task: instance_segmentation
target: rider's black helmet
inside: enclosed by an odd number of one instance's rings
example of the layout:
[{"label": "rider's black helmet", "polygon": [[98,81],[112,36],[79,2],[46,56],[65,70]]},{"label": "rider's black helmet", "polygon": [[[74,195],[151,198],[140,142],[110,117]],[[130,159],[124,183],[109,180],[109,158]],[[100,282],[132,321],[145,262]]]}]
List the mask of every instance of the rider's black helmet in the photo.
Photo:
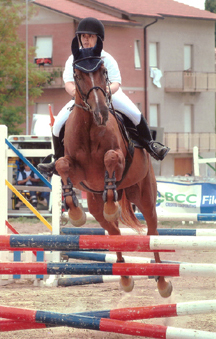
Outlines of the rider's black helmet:
[{"label": "rider's black helmet", "polygon": [[76,33],[79,36],[84,33],[89,34],[94,34],[98,36],[104,41],[104,37],[105,33],[104,26],[102,23],[102,22],[95,18],[91,17],[88,17],[81,20],[78,26]]}]

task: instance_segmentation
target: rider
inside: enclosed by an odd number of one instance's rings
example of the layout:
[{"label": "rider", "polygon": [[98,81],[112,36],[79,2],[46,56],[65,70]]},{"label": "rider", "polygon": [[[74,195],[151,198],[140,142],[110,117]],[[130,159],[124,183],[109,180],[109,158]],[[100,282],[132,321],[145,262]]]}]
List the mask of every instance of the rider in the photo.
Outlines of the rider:
[{"label": "rider", "polygon": [[[123,92],[120,86],[121,84],[121,77],[118,65],[115,59],[109,54],[102,49],[101,56],[104,62],[104,66],[107,68],[109,81],[110,81],[110,88],[112,95],[112,103],[114,108],[127,116],[135,125],[139,136],[139,141],[144,148],[157,160],[163,160],[170,149],[157,142],[153,141],[148,125],[144,117],[137,107]],[[60,131],[67,119],[71,111],[70,110],[74,103],[75,91],[75,87],[73,75],[73,55],[71,55],[66,62],[63,77],[65,84],[65,90],[70,94],[73,99],[66,104],[59,113],[56,118],[53,127],[53,141],[55,154],[54,155],[54,161],[50,163],[41,163],[37,166],[39,170],[52,173],[55,169],[55,161],[59,158],[64,155],[64,148],[59,138]],[[76,33],[80,44],[80,48],[91,48],[95,46],[98,36],[104,41],[104,27],[101,21],[91,17],[86,18],[81,20],[78,26]]]}]

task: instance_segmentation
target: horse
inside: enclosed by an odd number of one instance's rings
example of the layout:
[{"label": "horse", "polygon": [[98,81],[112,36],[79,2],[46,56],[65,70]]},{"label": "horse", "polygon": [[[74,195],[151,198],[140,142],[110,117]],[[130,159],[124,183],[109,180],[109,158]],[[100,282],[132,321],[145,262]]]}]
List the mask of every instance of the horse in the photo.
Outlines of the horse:
[{"label": "horse", "polygon": [[[119,216],[123,223],[139,231],[144,226],[137,220],[132,207],[132,203],[136,205],[143,215],[146,221],[149,235],[158,235],[157,228],[156,200],[157,194],[156,180],[149,154],[142,148],[133,148],[133,152],[129,152],[130,145],[121,132],[115,115],[111,114],[109,107],[111,98],[108,78],[106,69],[100,56],[103,44],[99,37],[94,48],[79,49],[78,38],[74,38],[72,44],[72,52],[74,56],[74,62],[73,66],[75,87],[76,87],[75,104],[65,126],[64,141],[65,152],[63,157],[57,160],[55,164],[56,170],[61,177],[66,205],[71,223],[75,226],[80,226],[86,223],[85,214],[76,197],[74,188],[87,192],[88,210],[102,227],[111,235],[120,235],[119,222]],[[157,286],[161,297],[169,297],[172,292],[172,285],[170,281],[166,281],[161,275],[157,280]],[[134,282],[132,276],[121,276],[120,284],[126,292],[133,290]],[[117,252],[117,262],[125,262],[121,252]],[[156,263],[161,263],[159,253],[154,253]]]}]

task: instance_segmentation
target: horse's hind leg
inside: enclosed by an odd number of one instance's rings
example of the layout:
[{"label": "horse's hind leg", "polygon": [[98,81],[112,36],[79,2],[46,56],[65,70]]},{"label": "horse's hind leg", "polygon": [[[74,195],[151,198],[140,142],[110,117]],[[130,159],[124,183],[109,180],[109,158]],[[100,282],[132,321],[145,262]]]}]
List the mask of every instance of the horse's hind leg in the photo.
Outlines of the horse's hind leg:
[{"label": "horse's hind leg", "polygon": [[[156,195],[157,193],[156,182],[152,173],[152,178],[149,173],[141,184],[140,195],[138,193],[138,199],[134,202],[143,214],[147,224],[148,230],[148,235],[158,235],[157,226],[156,202]],[[169,297],[172,292],[172,285],[170,281],[167,282],[163,276],[159,276],[157,279],[157,284],[158,290],[161,296],[165,298]],[[159,253],[155,252],[154,255],[156,263],[161,263],[160,257]]]},{"label": "horse's hind leg", "polygon": [[[120,230],[118,226],[118,221],[116,221],[110,222],[105,219],[103,215],[103,201],[101,195],[89,193],[90,192],[87,193],[88,209],[89,211],[95,218],[100,224],[102,228],[106,230],[109,234],[110,235],[120,235]],[[131,292],[134,286],[134,281],[132,277],[130,276],[121,276],[120,283],[121,287],[123,288],[125,292]],[[117,263],[123,263],[124,259],[122,255],[122,252],[116,252],[117,258]]]},{"label": "horse's hind leg", "polygon": [[75,192],[73,189],[73,185],[69,177],[70,161],[66,156],[61,158],[56,162],[56,169],[60,176],[61,176],[62,180],[63,195],[65,199],[65,204],[68,209],[68,215],[71,223],[75,226],[81,226],[85,224],[86,220],[86,216],[84,211],[82,207],[79,203],[76,196]]}]

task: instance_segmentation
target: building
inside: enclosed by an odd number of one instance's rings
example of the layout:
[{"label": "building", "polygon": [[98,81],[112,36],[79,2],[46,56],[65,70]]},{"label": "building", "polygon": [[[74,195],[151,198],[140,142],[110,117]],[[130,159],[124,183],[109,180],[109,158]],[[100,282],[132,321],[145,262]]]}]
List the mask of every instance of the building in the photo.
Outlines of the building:
[{"label": "building", "polygon": [[[61,76],[65,62],[70,54],[70,46],[78,24],[81,19],[88,16],[96,17],[104,23],[106,35],[104,49],[110,52],[118,62],[122,76],[122,87],[125,92],[140,109],[152,128],[163,128],[163,142],[172,149],[164,161],[157,165],[156,174],[168,176],[173,175],[183,175],[188,172],[193,173],[193,146],[198,146],[201,155],[205,157],[214,156],[216,147],[215,136],[215,98],[216,82],[214,46],[214,37],[216,14],[188,6],[172,0],[99,0],[34,0],[33,4],[38,11],[28,24],[29,36],[28,44],[37,46],[37,53],[35,61],[41,70],[45,69],[50,71],[51,77],[49,82],[44,89],[44,93],[31,108],[31,114],[36,113],[48,114],[48,104],[51,104],[55,116],[70,99],[69,95],[65,91]],[[20,34],[25,40],[25,25],[20,28]],[[203,175],[214,173],[203,170]]]}]

